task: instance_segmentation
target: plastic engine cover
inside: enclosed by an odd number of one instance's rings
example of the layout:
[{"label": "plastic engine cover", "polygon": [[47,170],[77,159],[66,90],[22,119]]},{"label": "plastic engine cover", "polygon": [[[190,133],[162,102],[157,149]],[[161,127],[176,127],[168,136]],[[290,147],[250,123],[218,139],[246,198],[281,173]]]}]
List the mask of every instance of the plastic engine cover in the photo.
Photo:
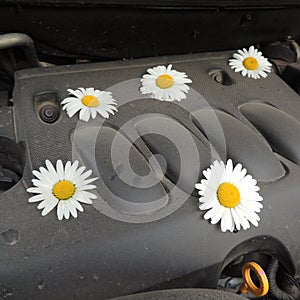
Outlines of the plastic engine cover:
[{"label": "plastic engine cover", "polygon": [[[300,109],[299,96],[272,72],[266,79],[252,80],[232,71],[226,63],[232,53],[217,53],[185,56],[152,58],[139,60],[34,69],[17,72],[14,93],[15,140],[26,147],[26,160],[22,181],[0,196],[1,255],[0,260],[0,291],[12,294],[17,299],[106,299],[146,290],[164,284],[168,287],[198,287],[215,288],[224,259],[236,247],[247,241],[279,257],[287,270],[291,273],[300,268],[299,219],[300,169],[299,165]],[[264,199],[259,226],[235,233],[221,232],[219,225],[213,225],[203,218],[204,213],[198,209],[198,197],[193,185],[202,178],[202,171],[216,159],[228,160],[243,164],[257,181]],[[77,159],[97,176],[97,198],[92,205],[87,205],[77,219],[58,221],[54,211],[43,218],[35,205],[27,202],[30,196],[25,189],[31,185],[32,170],[44,165],[46,159],[67,161]],[[78,114],[70,119],[63,110],[56,122],[49,124],[38,117],[36,95],[42,93],[54,93],[61,102],[67,95],[67,88],[90,87],[111,91],[118,104],[118,113],[106,120],[100,117],[86,123],[78,120]],[[186,72],[192,80],[187,98],[179,102],[164,102],[148,98],[139,92],[140,79],[149,67],[171,63],[176,70]],[[215,81],[210,71],[218,69],[226,78],[226,86]],[[189,280],[176,286],[176,279],[185,277]]]}]

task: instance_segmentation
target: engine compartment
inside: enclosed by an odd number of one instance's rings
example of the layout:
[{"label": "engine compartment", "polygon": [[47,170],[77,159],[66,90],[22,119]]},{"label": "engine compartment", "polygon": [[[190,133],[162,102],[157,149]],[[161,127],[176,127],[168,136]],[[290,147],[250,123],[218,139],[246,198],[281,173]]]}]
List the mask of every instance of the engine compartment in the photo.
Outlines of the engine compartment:
[{"label": "engine compartment", "polygon": [[[243,282],[243,267],[250,262],[257,262],[268,277],[270,288],[267,296],[254,299],[300,299],[299,205],[300,151],[300,90],[299,3],[293,0],[285,1],[192,1],[122,1],[19,0],[3,0],[0,6],[0,73],[0,283],[0,298],[11,299],[113,299],[127,300],[162,299],[253,299],[253,294],[237,295]],[[264,199],[258,227],[225,233],[204,218],[204,212],[199,210],[199,196],[194,184],[203,179],[203,172],[216,160],[225,161],[230,158],[234,164],[241,163],[257,181]],[[32,185],[33,171],[44,165],[47,159],[54,163],[59,159],[64,163],[77,160],[96,176],[96,199],[75,219],[59,221],[53,211],[43,218],[36,206],[27,202],[31,195],[25,190]],[[141,78],[150,67],[171,65],[177,70],[187,73],[192,82],[186,100],[172,102],[155,100],[141,93]],[[68,96],[68,90],[81,87],[111,92],[117,102],[118,112],[106,119],[99,117],[86,123],[80,120],[77,113],[70,119],[60,103]],[[256,45],[272,64],[272,71],[267,78],[253,80],[233,71],[228,63],[235,49]],[[262,283],[252,273],[248,274],[256,284]]]},{"label": "engine compartment", "polygon": [[[28,299],[37,297],[67,299],[71,293],[79,298],[106,299],[152,289],[197,287],[216,288],[222,270],[238,257],[257,252],[278,258],[282,266],[292,276],[299,267],[298,214],[299,175],[299,129],[300,109],[299,96],[273,72],[265,80],[246,79],[231,71],[226,62],[232,53],[225,52],[79,65],[30,69],[18,71],[15,78],[13,120],[8,127],[14,126],[14,134],[3,133],[3,138],[9,138],[26,149],[21,158],[25,161],[22,180],[1,195],[1,228],[6,228],[2,246],[2,282],[13,291],[13,296]],[[218,157],[242,162],[258,180],[264,200],[264,206],[259,227],[235,233],[224,233],[204,219],[197,207],[198,198],[194,191],[194,184],[202,175],[202,170]],[[35,207],[27,203],[28,196],[26,189],[30,184],[32,170],[44,164],[45,159],[66,161],[78,159],[98,176],[96,201],[77,219],[58,222],[54,213],[42,218]],[[67,87],[75,88],[81,86],[93,86],[113,92],[118,102],[119,113],[104,122],[100,117],[87,123],[68,117],[57,104],[66,96]],[[145,97],[139,93],[139,79],[149,66],[168,63],[188,72],[193,80],[187,99],[178,103],[162,102]],[[58,111],[58,118],[50,123],[40,118],[45,103]],[[217,70],[231,80],[229,85],[216,82],[210,70]],[[121,166],[127,161],[131,163],[122,170]],[[11,243],[10,235],[19,237]]]}]

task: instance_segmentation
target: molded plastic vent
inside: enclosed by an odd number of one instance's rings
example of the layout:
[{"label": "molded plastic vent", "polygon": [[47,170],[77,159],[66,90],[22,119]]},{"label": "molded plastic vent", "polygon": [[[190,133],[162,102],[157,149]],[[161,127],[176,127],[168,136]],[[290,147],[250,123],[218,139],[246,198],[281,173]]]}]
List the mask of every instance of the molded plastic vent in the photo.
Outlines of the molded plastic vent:
[{"label": "molded plastic vent", "polygon": [[240,110],[249,120],[262,134],[271,145],[274,150],[288,159],[300,165],[300,123],[295,119],[286,113],[272,106],[262,103],[252,102],[241,105]]},{"label": "molded plastic vent", "polygon": [[[255,132],[244,124],[239,120],[224,112],[220,111],[215,111],[222,128],[226,144],[226,154],[228,158],[232,158],[236,162],[241,162],[247,169],[251,175],[255,177],[259,181],[273,181],[282,177],[285,173],[284,168],[271,150],[262,138],[258,136]],[[205,128],[214,127],[214,121],[209,116],[206,110],[200,110],[194,113],[195,123],[202,131],[205,124]],[[219,139],[214,139],[214,136],[211,136],[209,142],[214,146],[217,151],[224,151]],[[222,158],[225,153],[221,153]]]}]

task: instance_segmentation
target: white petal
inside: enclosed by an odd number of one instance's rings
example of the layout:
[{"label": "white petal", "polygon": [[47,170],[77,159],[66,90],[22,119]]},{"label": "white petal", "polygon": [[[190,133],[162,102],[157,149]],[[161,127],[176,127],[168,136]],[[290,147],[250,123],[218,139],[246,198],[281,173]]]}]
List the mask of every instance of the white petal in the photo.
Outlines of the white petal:
[{"label": "white petal", "polygon": [[95,119],[97,115],[97,111],[93,109],[91,109],[91,115],[92,119]]},{"label": "white petal", "polygon": [[43,210],[41,214],[43,215],[41,216],[43,216],[47,215],[50,211],[54,209],[58,202],[58,199],[55,198],[54,200],[49,203],[47,203],[47,204]]},{"label": "white petal", "polygon": [[64,215],[65,219],[69,219],[70,215],[70,213],[67,203],[65,203],[63,204],[64,210]]},{"label": "white petal", "polygon": [[100,107],[99,108],[98,106],[97,111],[101,116],[105,118],[109,118],[109,116],[108,112]]},{"label": "white petal", "polygon": [[57,216],[59,220],[62,220],[63,219],[64,211],[64,207],[62,203],[62,201],[59,201],[57,208]]},{"label": "white petal", "polygon": [[97,187],[94,185],[83,185],[85,186],[80,186],[79,190],[80,188],[80,192],[81,191],[94,189]]},{"label": "white petal", "polygon": [[214,224],[218,223],[221,219],[223,216],[226,209],[224,206],[220,205],[218,209],[218,211],[215,215],[215,216],[211,218],[211,223]]},{"label": "white petal", "polygon": [[35,193],[39,194],[43,192],[42,191],[40,188],[36,187],[30,187],[32,188],[28,188],[27,191],[27,192],[31,193]]},{"label": "white petal", "polygon": [[221,219],[221,229],[224,233],[225,232],[231,228],[232,226],[232,221],[230,211],[229,209],[225,209],[224,212],[224,213]]},{"label": "white petal", "polygon": [[210,209],[214,207],[219,203],[216,197],[214,197],[207,201],[203,200],[203,198],[206,199],[203,197],[202,196],[199,200],[200,204],[201,202],[203,203],[199,205],[199,209],[202,210],[206,210]]},{"label": "white petal", "polygon": [[72,94],[78,98],[82,98],[84,96],[82,92],[78,89],[76,90],[68,89],[67,91],[71,94]]},{"label": "white petal", "polygon": [[41,175],[41,179],[42,181],[51,183],[53,186],[58,180],[57,174],[54,174],[54,177],[51,172],[49,172],[46,168],[42,167],[40,167],[39,170]]},{"label": "white petal", "polygon": [[65,169],[64,171],[64,175],[66,180],[70,180],[69,179],[71,168],[72,163],[69,161],[67,161],[67,162],[64,169]]},{"label": "white petal", "polygon": [[90,178],[86,180],[81,180],[80,182],[80,186],[84,186],[88,185],[93,182],[97,180],[99,178],[95,177],[97,178]]},{"label": "white petal", "polygon": [[74,116],[76,113],[82,109],[82,107],[73,107],[69,109],[67,109],[67,113],[70,118]]},{"label": "white petal", "polygon": [[39,187],[51,190],[53,186],[53,185],[46,181],[47,182],[45,182],[41,180],[36,179],[32,179],[33,186],[34,184],[37,187]]},{"label": "white petal", "polygon": [[47,168],[50,173],[50,174],[55,173],[56,175],[56,171],[52,163],[48,160],[46,160],[45,163]]},{"label": "white petal", "polygon": [[71,214],[74,218],[77,218],[77,214],[78,216],[76,208],[71,201],[67,201],[67,205],[69,210]]},{"label": "white petal", "polygon": [[238,215],[234,209],[230,209],[231,213],[236,229],[239,230],[241,229],[241,223],[240,219]]},{"label": "white petal", "polygon": [[81,109],[79,116],[80,119],[86,122],[90,119],[90,109],[86,107],[85,107]]},{"label": "white petal", "polygon": [[59,180],[61,180],[65,179],[64,167],[62,161],[60,160],[58,160],[56,164],[56,169]]},{"label": "white petal", "polygon": [[40,195],[32,196],[32,197],[28,199],[28,202],[32,203],[41,201],[45,199],[45,196],[42,194],[38,194]]},{"label": "white petal", "polygon": [[90,198],[84,193],[86,192],[78,192],[74,194],[73,198],[78,201],[82,203],[88,204],[92,204],[92,200],[90,200]]},{"label": "white petal", "polygon": [[69,200],[72,204],[73,204],[75,208],[81,212],[85,211],[84,210],[82,206],[79,202],[72,198]]},{"label": "white petal", "polygon": [[219,208],[220,206],[218,205],[213,206],[210,210],[209,210],[205,213],[204,218],[206,219],[210,219],[214,217],[218,214]]},{"label": "white petal", "polygon": [[37,207],[38,209],[42,209],[46,207],[47,203],[47,200],[45,200],[40,203],[39,204]]}]

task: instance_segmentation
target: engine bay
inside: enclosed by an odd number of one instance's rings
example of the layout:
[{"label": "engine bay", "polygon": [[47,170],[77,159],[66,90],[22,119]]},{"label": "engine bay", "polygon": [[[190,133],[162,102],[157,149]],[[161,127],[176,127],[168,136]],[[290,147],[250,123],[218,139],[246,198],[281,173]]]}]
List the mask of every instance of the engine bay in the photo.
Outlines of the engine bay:
[{"label": "engine bay", "polygon": [[[226,13],[216,12],[214,6],[195,7],[182,11],[178,8],[154,7],[147,3],[134,9],[112,5],[87,5],[86,15],[76,25],[70,17],[65,25],[59,20],[47,25],[56,32],[43,40],[41,28],[48,12],[48,23],[52,14],[76,14],[81,12],[77,5],[60,4],[55,8],[49,3],[21,3],[19,7],[6,0],[0,15],[20,14],[21,18],[12,26],[10,21],[7,28],[26,26],[26,22],[43,22],[35,28],[25,27],[31,34],[7,32],[0,36],[0,199],[1,258],[0,297],[11,299],[137,299],[244,299],[239,292],[245,265],[255,261],[268,278],[269,294],[261,297],[244,294],[251,299],[300,299],[299,283],[300,255],[299,240],[300,148],[299,53],[297,19],[293,17],[300,8],[291,1],[284,9],[277,2],[269,10],[268,5],[232,8],[217,3]],[[199,194],[195,187],[215,161],[228,161],[241,164],[258,184],[263,201],[259,224],[246,230],[233,230],[225,232],[205,218],[199,208]],[[77,217],[59,221],[54,210],[42,217],[36,206],[28,201],[36,169],[41,171],[48,159],[53,165],[60,160],[64,163],[77,161],[96,176],[93,204],[84,206],[84,212]],[[154,66],[170,66],[189,76],[189,91],[181,101],[161,101],[141,92],[141,79]],[[189,39],[200,40],[201,30],[193,36],[187,35],[178,48],[174,47],[177,34],[158,37],[159,22],[135,43],[124,42],[140,36],[145,19],[162,21],[167,14],[167,30],[175,30],[179,37],[184,35],[176,28],[189,21],[195,33],[206,19],[227,19],[227,13],[239,15],[225,26],[226,34],[236,34],[236,40],[224,37],[217,42],[211,39],[206,43],[188,43]],[[71,91],[78,94],[79,88],[91,92],[95,89],[107,92],[117,101],[116,110],[108,117],[96,116],[85,122],[77,112],[70,116],[63,106]],[[267,77],[255,80],[234,72],[228,62],[241,45],[252,45],[258,45],[272,63],[272,70]],[[73,47],[75,37],[73,29],[89,15],[90,27],[98,14],[107,16],[99,30],[106,39],[97,38],[89,45],[84,41]],[[75,32],[84,40],[89,38],[88,25]],[[204,39],[214,31],[222,36],[222,30],[208,24]],[[105,33],[112,19],[117,25],[113,34]],[[291,19],[282,30],[276,29],[288,15]],[[43,11],[37,19],[26,18],[38,10]],[[273,28],[265,26],[270,20],[277,21]],[[123,37],[113,52],[118,35]],[[127,13],[134,18],[127,24]],[[120,32],[124,20],[127,30]],[[262,35],[251,36],[259,29]],[[87,12],[94,9],[94,18]],[[62,37],[68,41],[60,43]],[[65,30],[60,37],[61,27]]]}]

